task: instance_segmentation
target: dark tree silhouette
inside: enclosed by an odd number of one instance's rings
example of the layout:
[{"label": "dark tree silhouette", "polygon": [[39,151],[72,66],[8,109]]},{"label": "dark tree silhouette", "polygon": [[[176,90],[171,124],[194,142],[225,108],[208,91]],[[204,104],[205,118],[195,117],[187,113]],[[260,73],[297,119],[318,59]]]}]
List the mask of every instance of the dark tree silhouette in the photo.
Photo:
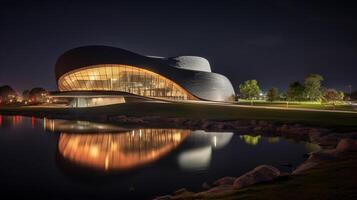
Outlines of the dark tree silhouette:
[{"label": "dark tree silhouette", "polygon": [[302,100],[303,100],[304,90],[304,86],[299,82],[297,81],[290,84],[288,89],[287,92],[287,100],[291,101]]},{"label": "dark tree silhouette", "polygon": [[0,87],[0,96],[1,102],[6,102],[16,97],[16,93],[14,89],[10,86],[9,85],[5,85]]}]

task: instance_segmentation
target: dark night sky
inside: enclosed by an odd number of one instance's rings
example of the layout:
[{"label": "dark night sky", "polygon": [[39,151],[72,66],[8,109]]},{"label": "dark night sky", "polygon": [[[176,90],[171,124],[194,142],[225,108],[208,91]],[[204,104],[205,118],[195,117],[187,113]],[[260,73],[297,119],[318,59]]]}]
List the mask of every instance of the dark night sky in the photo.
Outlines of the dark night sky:
[{"label": "dark night sky", "polygon": [[0,85],[9,84],[20,90],[37,86],[42,86],[50,90],[55,90],[54,65],[58,57],[66,50],[83,45],[106,45],[119,47],[147,55],[169,56],[182,55],[195,55],[207,58],[210,62],[214,71],[226,75],[232,82],[236,90],[241,82],[248,79],[257,79],[264,90],[273,86],[285,89],[290,82],[303,79],[307,73],[321,73],[325,78],[324,86],[347,90],[347,84],[352,84],[355,90],[357,86],[357,21],[356,6],[337,1],[289,0],[255,0],[215,1],[211,3],[207,0],[200,1],[196,0],[162,1],[155,0],[145,1],[89,1],[62,0],[57,3],[53,0],[35,1],[1,1],[0,8]]}]

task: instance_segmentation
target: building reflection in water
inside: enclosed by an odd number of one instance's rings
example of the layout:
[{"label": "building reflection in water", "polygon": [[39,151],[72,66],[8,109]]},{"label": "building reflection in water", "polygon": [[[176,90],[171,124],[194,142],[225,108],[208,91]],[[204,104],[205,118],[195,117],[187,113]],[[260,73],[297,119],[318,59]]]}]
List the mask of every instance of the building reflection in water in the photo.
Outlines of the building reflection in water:
[{"label": "building reflection in water", "polygon": [[[43,123],[44,129],[48,131],[60,133],[58,140],[58,157],[62,163],[67,164],[70,168],[75,167],[83,167],[100,171],[110,171],[131,169],[145,165],[154,162],[167,155],[185,141],[184,145],[172,154],[175,161],[182,170],[201,170],[210,167],[213,152],[230,144],[233,136],[233,132],[208,132],[200,130],[193,131],[186,129],[169,129],[151,128],[135,129],[122,127],[110,124],[97,123],[84,121],[79,121],[48,119],[44,118]],[[28,118],[20,116],[7,116],[5,117],[0,115],[0,126],[9,125],[16,127],[24,122],[31,122],[31,127],[36,128],[37,124],[42,124],[34,117]],[[270,143],[276,143],[280,142],[279,137],[270,137],[264,138],[260,135],[254,136],[246,134],[238,136],[244,143],[255,146],[262,141]],[[319,149],[318,145],[307,143],[304,145],[308,152],[315,151]]]},{"label": "building reflection in water", "polygon": [[233,135],[233,132],[217,132],[193,131],[186,129],[128,129],[112,125],[82,121],[58,120],[48,119],[44,118],[44,128],[49,131],[61,133],[59,137],[58,147],[60,155],[66,160],[79,165],[101,170],[118,170],[129,169],[153,162],[166,155],[180,145],[186,138],[194,144],[179,151],[177,160],[180,168],[192,170],[206,168],[210,165],[211,158],[213,149],[220,149],[229,143]]},{"label": "building reflection in water", "polygon": [[80,121],[56,120],[44,119],[44,126],[46,130],[54,132],[60,132],[58,144],[59,155],[65,160],[78,166],[83,166],[102,171],[124,170],[141,166],[155,161],[166,155],[175,149],[186,139],[190,142],[191,140],[192,145],[186,145],[186,147],[178,151],[177,160],[180,168],[188,170],[194,170],[206,168],[210,165],[212,150],[221,148],[228,144],[233,136],[233,132],[216,132],[194,131],[186,129],[136,129],[134,130],[112,125]]},{"label": "building reflection in water", "polygon": [[157,160],[174,149],[190,134],[190,130],[178,129],[140,129],[117,134],[102,133],[98,134],[81,134],[61,133],[58,142],[58,148],[59,152],[64,158],[81,165],[100,170],[120,170],[134,168]]},{"label": "building reflection in water", "polygon": [[42,123],[42,121],[34,117],[24,117],[20,115],[0,115],[0,127],[9,128],[27,128],[27,126],[30,122],[31,124],[31,126],[30,127],[34,129],[35,127]]},{"label": "building reflection in water", "polygon": [[119,126],[108,124],[83,121],[76,120],[76,121],[72,120],[54,119],[50,119],[44,118],[43,123],[44,129],[48,131],[55,132],[60,132],[81,133],[102,133],[100,132],[107,133],[116,133],[121,132],[128,131],[131,129],[121,127]]},{"label": "building reflection in water", "polygon": [[222,148],[228,144],[231,141],[233,134],[232,132],[209,132],[198,130],[200,131],[193,131],[189,138],[186,140],[191,140],[194,145],[190,148],[180,153],[177,159],[179,165],[181,169],[188,170],[200,170],[208,168],[210,164],[213,150]]},{"label": "building reflection in water", "polygon": [[138,129],[126,128],[114,125],[84,121],[61,120],[55,119],[48,119],[44,118],[44,128],[48,131],[60,133],[58,141],[58,151],[62,159],[76,165],[102,171],[125,170],[141,166],[155,161],[172,151],[189,135],[191,131],[187,129],[170,129],[148,128]]}]

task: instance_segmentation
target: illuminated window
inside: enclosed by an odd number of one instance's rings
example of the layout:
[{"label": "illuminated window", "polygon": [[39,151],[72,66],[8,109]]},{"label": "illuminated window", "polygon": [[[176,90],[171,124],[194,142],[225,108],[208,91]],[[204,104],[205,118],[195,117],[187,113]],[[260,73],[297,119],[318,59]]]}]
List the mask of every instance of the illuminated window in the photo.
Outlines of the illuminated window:
[{"label": "illuminated window", "polygon": [[142,96],[156,97],[160,97],[172,99],[197,99],[177,84],[170,80],[160,75],[150,71],[131,66],[116,64],[104,64],[102,65],[95,65],[70,72],[60,77],[59,82],[58,81],[60,91],[85,90],[106,90],[126,92]]}]

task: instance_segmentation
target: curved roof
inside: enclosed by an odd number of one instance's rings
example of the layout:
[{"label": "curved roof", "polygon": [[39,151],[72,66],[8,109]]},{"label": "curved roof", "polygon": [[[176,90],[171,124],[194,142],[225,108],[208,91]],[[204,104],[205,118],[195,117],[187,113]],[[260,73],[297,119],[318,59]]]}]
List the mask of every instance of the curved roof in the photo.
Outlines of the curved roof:
[{"label": "curved roof", "polygon": [[[178,57],[178,63],[176,67],[169,64],[169,60],[174,58],[169,58],[169,59],[154,57],[149,57],[134,53],[123,49],[106,46],[85,46],[69,50],[59,57],[55,66],[56,82],[58,83],[59,78],[63,75],[69,72],[81,68],[101,64],[118,64],[129,65],[146,69],[161,75],[175,82],[192,94],[202,100],[219,101],[226,101],[230,99],[235,95],[234,90],[229,80],[224,76],[216,73],[208,72],[209,63],[204,61],[207,59],[196,57],[190,57],[188,56]],[[187,62],[187,57],[193,63],[194,63],[190,69],[190,61]]]},{"label": "curved roof", "polygon": [[176,57],[173,57],[168,59],[168,63],[173,66],[179,68],[181,68],[191,70],[200,71],[211,72],[211,68],[208,60],[202,57],[194,56],[180,56]]}]

